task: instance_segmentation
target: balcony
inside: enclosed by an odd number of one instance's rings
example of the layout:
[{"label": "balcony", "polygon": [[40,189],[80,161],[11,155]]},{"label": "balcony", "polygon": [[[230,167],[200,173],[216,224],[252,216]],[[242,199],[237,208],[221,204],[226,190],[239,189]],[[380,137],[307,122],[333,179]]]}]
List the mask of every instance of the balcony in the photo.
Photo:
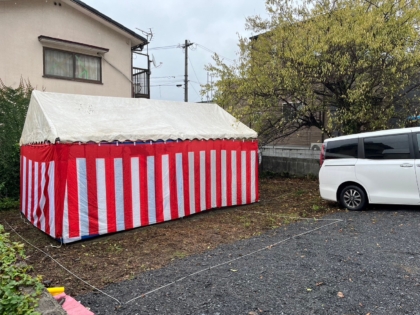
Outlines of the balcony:
[{"label": "balcony", "polygon": [[145,98],[150,99],[150,73],[149,69],[146,69],[134,67],[132,69],[132,75],[133,97],[136,98]]}]

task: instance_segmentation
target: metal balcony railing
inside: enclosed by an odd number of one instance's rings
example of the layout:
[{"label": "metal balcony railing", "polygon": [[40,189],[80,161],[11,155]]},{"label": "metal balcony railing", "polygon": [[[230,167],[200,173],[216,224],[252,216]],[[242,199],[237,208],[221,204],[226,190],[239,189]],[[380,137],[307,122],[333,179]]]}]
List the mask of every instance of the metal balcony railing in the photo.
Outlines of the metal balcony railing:
[{"label": "metal balcony railing", "polygon": [[150,73],[148,69],[144,69],[135,67],[134,66],[132,70],[133,74],[132,80],[133,88],[133,97],[136,98],[150,98]]}]

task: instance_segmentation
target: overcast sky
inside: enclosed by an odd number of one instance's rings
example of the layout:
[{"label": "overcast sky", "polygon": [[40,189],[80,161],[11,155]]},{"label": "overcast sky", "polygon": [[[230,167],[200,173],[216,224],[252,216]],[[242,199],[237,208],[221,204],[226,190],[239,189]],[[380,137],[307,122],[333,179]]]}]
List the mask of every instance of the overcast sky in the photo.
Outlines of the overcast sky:
[{"label": "overcast sky", "polygon": [[[154,55],[157,65],[163,64],[156,69],[152,64],[151,99],[158,99],[184,101],[184,92],[183,87],[176,87],[177,84],[183,84],[184,76],[184,52],[183,48],[161,49],[150,49],[153,48],[184,44],[186,39],[201,46],[192,46],[189,50],[189,101],[194,102],[203,100],[200,95],[200,84],[206,84],[207,76],[204,66],[212,61],[212,54],[202,47],[203,46],[229,59],[236,59],[238,48],[238,33],[242,36],[252,35],[245,30],[245,17],[257,15],[265,16],[265,0],[159,0],[149,1],[127,0],[83,0],[84,2],[127,27],[141,34],[136,28],[147,31],[151,28],[154,35],[149,47],[149,55]],[[135,59],[134,66],[142,66]]]}]

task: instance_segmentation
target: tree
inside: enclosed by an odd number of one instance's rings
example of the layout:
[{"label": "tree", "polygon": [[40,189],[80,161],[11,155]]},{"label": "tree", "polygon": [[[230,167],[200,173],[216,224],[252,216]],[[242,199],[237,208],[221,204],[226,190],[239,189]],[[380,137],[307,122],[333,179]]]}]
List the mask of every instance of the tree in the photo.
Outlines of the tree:
[{"label": "tree", "polygon": [[258,16],[246,18],[246,27],[257,36],[239,39],[239,60],[232,65],[226,65],[218,55],[214,56],[215,64],[207,67],[218,79],[215,84],[215,101],[258,131],[263,144],[288,135],[306,127],[315,126],[330,136],[335,132],[346,134],[403,126],[408,123],[408,117],[417,116],[416,108],[419,102],[420,76],[420,44],[419,40],[420,0],[302,0],[298,7],[289,0],[266,0],[266,6],[269,17],[266,21]]},{"label": "tree", "polygon": [[0,200],[4,198],[19,199],[20,175],[20,151],[19,142],[29,104],[31,93],[33,89],[31,85],[21,80],[20,85],[16,88],[5,86],[0,79]]}]

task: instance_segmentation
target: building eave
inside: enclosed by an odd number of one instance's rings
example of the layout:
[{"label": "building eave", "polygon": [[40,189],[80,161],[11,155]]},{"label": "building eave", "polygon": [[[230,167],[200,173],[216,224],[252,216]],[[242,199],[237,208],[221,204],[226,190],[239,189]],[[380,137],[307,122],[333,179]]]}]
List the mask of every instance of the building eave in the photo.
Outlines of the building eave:
[{"label": "building eave", "polygon": [[119,30],[129,35],[129,36],[132,40],[132,47],[136,46],[140,46],[141,48],[146,45],[148,44],[148,43],[147,39],[131,30],[109,17],[83,2],[84,1],[76,0],[67,0],[70,5],[74,3],[78,9],[82,8],[95,16],[100,18],[100,20],[105,21],[112,25],[112,26],[117,28]]}]

